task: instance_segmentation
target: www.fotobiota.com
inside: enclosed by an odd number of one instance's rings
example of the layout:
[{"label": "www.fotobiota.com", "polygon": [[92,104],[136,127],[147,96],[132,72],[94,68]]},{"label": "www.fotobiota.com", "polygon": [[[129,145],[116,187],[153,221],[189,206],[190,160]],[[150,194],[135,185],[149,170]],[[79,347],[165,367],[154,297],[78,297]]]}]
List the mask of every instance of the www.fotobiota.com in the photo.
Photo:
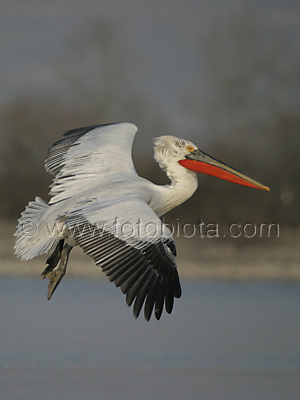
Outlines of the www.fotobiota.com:
[{"label": "www.fotobiota.com", "polygon": [[[117,237],[121,236],[125,238],[136,237],[153,237],[168,236],[190,238],[196,237],[203,238],[214,238],[227,237],[236,239],[240,237],[250,238],[259,237],[257,238],[268,237],[279,237],[279,224],[275,222],[261,222],[257,223],[251,222],[232,222],[225,229],[222,225],[222,229],[218,222],[205,222],[201,217],[197,223],[187,221],[183,222],[178,218],[175,222],[167,222],[163,219],[159,224],[152,222],[143,223],[140,218],[136,222],[129,221],[125,221],[120,218],[116,217],[112,225],[105,222],[100,222],[94,225],[92,234],[102,234],[106,231],[116,235]],[[82,225],[72,229],[86,229]]]},{"label": "www.fotobiota.com", "polygon": [[[102,236],[106,232],[116,235],[118,237],[128,238],[133,237],[148,237],[172,236],[177,238],[182,237],[189,239],[196,237],[209,239],[227,237],[235,239],[243,237],[248,239],[253,238],[267,238],[274,237],[279,238],[279,232],[280,230],[279,223],[273,222],[231,222],[226,228],[222,223],[222,228],[218,222],[206,222],[201,218],[196,222],[182,221],[178,218],[175,222],[168,222],[163,219],[160,223],[151,222],[143,223],[140,218],[136,222],[129,221],[125,221],[120,218],[116,217],[114,221],[110,223],[100,221],[92,225],[85,226],[84,224],[73,225],[69,230],[73,234],[82,232],[82,235],[88,229],[92,236],[98,235]],[[23,233],[27,236],[34,236],[38,228],[37,223],[33,220],[29,220],[23,228]],[[48,231],[50,235],[62,234],[65,229],[64,224],[59,223],[55,223],[54,226],[48,226]]]}]

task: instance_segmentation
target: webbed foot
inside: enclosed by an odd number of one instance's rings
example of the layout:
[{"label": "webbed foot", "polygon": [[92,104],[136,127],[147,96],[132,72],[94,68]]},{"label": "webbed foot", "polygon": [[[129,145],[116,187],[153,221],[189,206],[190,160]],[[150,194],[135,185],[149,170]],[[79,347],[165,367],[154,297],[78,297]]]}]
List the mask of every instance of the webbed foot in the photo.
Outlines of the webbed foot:
[{"label": "webbed foot", "polygon": [[[69,255],[73,247],[67,244],[63,245],[63,240],[58,243],[58,244],[53,254],[49,257],[47,261],[49,264],[42,273],[42,280],[47,276],[50,281],[48,287],[47,299],[50,300],[54,292],[64,276],[66,272]],[[59,260],[60,260],[59,266],[55,269],[57,265]]]}]

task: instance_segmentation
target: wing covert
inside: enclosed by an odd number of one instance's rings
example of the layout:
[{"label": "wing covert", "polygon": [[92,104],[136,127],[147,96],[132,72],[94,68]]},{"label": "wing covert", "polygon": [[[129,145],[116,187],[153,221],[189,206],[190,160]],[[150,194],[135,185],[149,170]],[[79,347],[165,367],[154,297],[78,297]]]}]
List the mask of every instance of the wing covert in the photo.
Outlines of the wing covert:
[{"label": "wing covert", "polygon": [[[93,126],[72,130],[65,133],[62,139],[55,143],[49,150],[48,155],[45,161],[45,167],[47,171],[55,175],[51,188],[50,194],[53,196],[49,203],[54,203],[65,199],[92,188],[99,182],[105,182],[105,180],[113,180],[112,176],[125,175],[129,176],[136,174],[132,160],[131,153],[132,143],[138,127],[130,123],[117,123],[107,125]],[[118,166],[114,161],[118,159]]]}]

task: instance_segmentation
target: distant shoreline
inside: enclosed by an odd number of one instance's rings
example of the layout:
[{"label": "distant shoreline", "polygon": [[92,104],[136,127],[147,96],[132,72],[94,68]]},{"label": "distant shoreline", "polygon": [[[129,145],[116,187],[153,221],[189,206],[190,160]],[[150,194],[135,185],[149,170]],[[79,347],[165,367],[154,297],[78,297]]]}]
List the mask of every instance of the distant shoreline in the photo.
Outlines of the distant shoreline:
[{"label": "distant shoreline", "polygon": [[[178,252],[177,263],[179,274],[182,279],[201,279],[264,280],[277,280],[300,281],[300,256],[299,235],[298,231],[292,232],[287,231],[278,239],[267,242],[249,241],[244,245],[237,245],[235,241],[224,241],[216,239],[193,239],[175,238]],[[18,260],[13,253],[15,227],[13,223],[1,222],[0,235],[0,277],[11,276],[18,277],[39,276],[44,268],[47,257],[43,255],[26,262]],[[100,279],[105,276],[89,257],[84,254],[80,248],[74,248],[71,254],[67,274],[70,276]]]}]

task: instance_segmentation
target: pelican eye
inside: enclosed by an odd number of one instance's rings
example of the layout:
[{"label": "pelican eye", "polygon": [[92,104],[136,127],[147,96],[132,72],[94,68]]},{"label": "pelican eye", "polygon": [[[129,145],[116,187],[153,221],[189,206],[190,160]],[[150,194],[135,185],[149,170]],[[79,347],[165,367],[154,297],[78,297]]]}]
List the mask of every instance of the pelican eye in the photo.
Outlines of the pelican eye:
[{"label": "pelican eye", "polygon": [[186,148],[189,152],[193,152],[194,151],[194,147],[192,146],[186,146]]}]

